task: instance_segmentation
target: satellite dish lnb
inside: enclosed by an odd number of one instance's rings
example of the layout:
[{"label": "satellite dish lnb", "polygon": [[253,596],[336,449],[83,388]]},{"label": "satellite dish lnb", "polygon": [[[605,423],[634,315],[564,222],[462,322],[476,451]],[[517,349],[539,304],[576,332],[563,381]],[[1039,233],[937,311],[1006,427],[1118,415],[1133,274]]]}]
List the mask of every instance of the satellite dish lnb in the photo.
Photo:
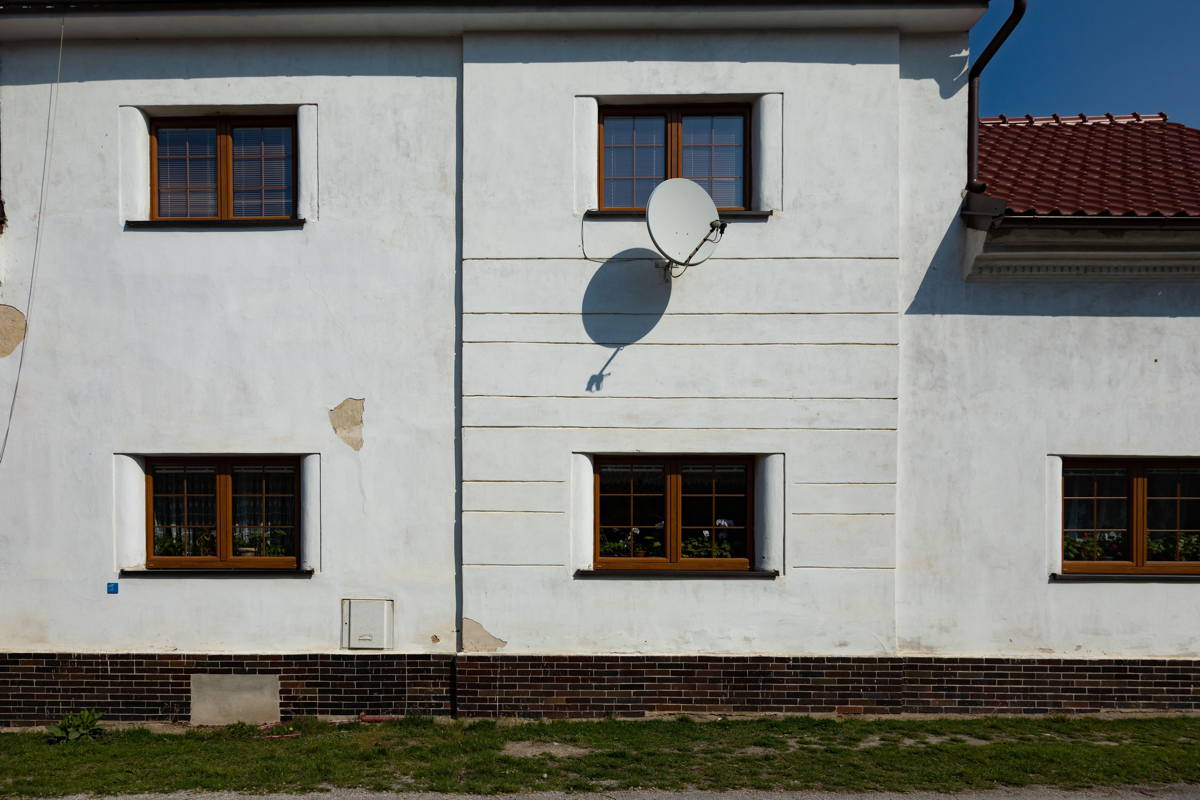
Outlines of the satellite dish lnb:
[{"label": "satellite dish lnb", "polygon": [[688,267],[702,263],[712,255],[725,230],[726,223],[720,220],[715,204],[707,191],[696,182],[682,178],[673,178],[660,183],[652,192],[647,203],[646,219],[650,237],[657,250],[673,265]]}]

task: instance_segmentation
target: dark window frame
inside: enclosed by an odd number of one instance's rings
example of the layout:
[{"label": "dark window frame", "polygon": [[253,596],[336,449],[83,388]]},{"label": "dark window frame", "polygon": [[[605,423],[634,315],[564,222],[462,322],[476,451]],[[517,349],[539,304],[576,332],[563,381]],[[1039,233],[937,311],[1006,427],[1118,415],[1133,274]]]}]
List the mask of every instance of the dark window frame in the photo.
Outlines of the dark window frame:
[{"label": "dark window frame", "polygon": [[[1149,559],[1148,543],[1148,471],[1155,469],[1200,469],[1200,459],[1192,458],[1075,458],[1063,457],[1059,508],[1060,516],[1059,533],[1062,570],[1064,574],[1157,575],[1177,575],[1200,574],[1200,561],[1153,561]],[[1121,469],[1126,471],[1127,530],[1130,538],[1130,560],[1067,560],[1067,503],[1069,499],[1067,491],[1067,472],[1073,469]]]},{"label": "dark window frame", "polygon": [[[757,458],[752,455],[731,455],[679,454],[673,455],[597,455],[592,458],[593,487],[593,566],[596,571],[614,570],[665,571],[752,571],[756,562],[756,531],[755,509],[757,493],[755,468]],[[663,464],[667,478],[665,526],[667,555],[663,558],[601,556],[600,521],[600,503],[601,499],[600,468],[607,464]],[[738,464],[746,466],[746,516],[745,531],[747,551],[746,558],[682,558],[681,502],[682,494],[679,468],[689,464]]]},{"label": "dark window frame", "polygon": [[[165,117],[152,119],[150,133],[150,219],[169,221],[236,221],[259,220],[295,220],[298,199],[299,179],[298,129],[295,116],[210,117]],[[232,131],[234,127],[287,127],[291,129],[292,165],[292,191],[291,214],[277,216],[233,216],[233,170]],[[160,128],[176,128],[181,127],[214,128],[216,132],[216,174],[217,216],[164,216],[159,214],[158,137]]]},{"label": "dark window frame", "polygon": [[[156,569],[262,569],[296,570],[302,562],[302,509],[303,481],[301,456],[244,456],[215,455],[211,456],[167,456],[149,457],[145,458],[146,514],[146,567]],[[233,556],[232,468],[239,465],[266,466],[286,465],[295,468],[294,556]],[[154,549],[155,518],[154,513],[154,469],[161,466],[215,467],[215,485],[217,556],[156,556]]]},{"label": "dark window frame", "polygon": [[682,117],[686,115],[708,116],[721,115],[740,115],[743,119],[743,189],[742,205],[717,207],[719,211],[745,211],[751,209],[752,181],[751,105],[741,103],[693,104],[657,104],[600,106],[598,132],[598,210],[637,213],[646,211],[642,206],[607,206],[605,195],[605,124],[606,117],[631,116],[661,116],[666,118],[665,165],[664,180],[682,177]]}]

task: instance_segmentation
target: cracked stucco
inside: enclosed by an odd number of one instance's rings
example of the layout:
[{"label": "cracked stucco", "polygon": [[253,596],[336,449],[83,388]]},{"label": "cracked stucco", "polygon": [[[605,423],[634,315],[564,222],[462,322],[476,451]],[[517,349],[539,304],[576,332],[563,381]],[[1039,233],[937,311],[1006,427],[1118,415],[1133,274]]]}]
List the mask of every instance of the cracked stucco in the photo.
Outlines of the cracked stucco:
[{"label": "cracked stucco", "polygon": [[7,305],[0,305],[0,357],[5,357],[11,354],[23,340],[26,332],[26,322],[25,315],[17,308]]}]

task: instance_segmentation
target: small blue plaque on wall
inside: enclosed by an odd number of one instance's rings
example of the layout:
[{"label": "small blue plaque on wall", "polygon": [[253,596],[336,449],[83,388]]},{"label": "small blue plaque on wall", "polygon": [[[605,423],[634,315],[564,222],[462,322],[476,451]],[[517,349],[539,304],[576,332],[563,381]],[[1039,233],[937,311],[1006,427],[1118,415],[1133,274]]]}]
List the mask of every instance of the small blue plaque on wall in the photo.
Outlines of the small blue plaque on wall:
[{"label": "small blue plaque on wall", "polygon": [[107,594],[113,595],[118,594],[118,583],[114,582],[108,582],[107,585]]}]

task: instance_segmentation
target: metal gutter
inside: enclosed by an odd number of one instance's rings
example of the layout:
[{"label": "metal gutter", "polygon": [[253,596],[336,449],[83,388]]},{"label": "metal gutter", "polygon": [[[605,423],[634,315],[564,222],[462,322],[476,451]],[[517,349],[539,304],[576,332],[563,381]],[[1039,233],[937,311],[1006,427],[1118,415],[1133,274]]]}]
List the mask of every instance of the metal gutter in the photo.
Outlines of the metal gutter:
[{"label": "metal gutter", "polygon": [[[544,8],[557,9],[568,7],[608,9],[626,6],[645,8],[649,6],[672,7],[730,7],[729,0],[654,0],[648,2],[585,0],[476,0],[460,3],[440,3],[435,0],[352,0],[346,3],[326,0],[46,0],[39,2],[0,2],[0,13],[7,15],[43,15],[192,10],[237,10],[339,8],[378,8],[382,7],[441,8],[456,6],[460,8]],[[742,7],[814,6],[819,7],[851,7],[888,9],[900,7],[918,10],[943,8],[947,6],[975,6],[986,9],[989,0],[837,0],[753,0]]]},{"label": "metal gutter", "polygon": [[1004,201],[986,196],[986,186],[979,178],[978,162],[979,156],[979,86],[982,73],[990,61],[1020,22],[1027,9],[1027,0],[1013,0],[1013,6],[1009,16],[972,66],[968,75],[968,131],[967,168],[968,180],[961,214],[968,227],[977,230],[988,230],[1004,212]]}]

